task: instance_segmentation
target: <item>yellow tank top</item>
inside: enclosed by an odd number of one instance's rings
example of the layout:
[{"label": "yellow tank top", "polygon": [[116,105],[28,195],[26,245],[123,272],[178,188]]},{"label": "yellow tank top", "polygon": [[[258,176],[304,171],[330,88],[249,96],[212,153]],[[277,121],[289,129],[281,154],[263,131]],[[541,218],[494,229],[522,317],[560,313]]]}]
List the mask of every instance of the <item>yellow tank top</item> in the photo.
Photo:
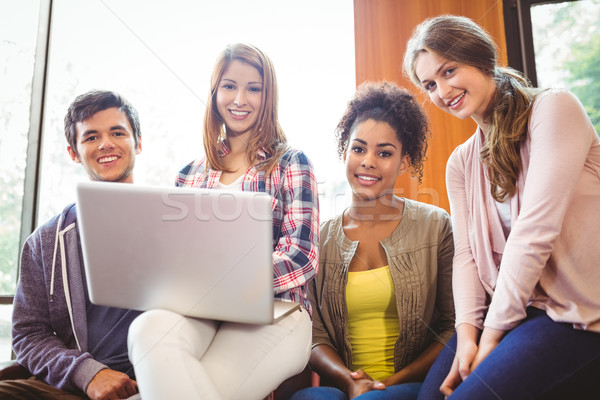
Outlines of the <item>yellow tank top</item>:
[{"label": "yellow tank top", "polygon": [[348,314],[347,327],[350,338],[352,353],[352,370],[362,369],[370,375],[374,380],[382,380],[394,374],[394,347],[399,335],[399,327],[394,285],[389,268],[389,266],[367,271],[349,272],[346,290],[346,299]]}]

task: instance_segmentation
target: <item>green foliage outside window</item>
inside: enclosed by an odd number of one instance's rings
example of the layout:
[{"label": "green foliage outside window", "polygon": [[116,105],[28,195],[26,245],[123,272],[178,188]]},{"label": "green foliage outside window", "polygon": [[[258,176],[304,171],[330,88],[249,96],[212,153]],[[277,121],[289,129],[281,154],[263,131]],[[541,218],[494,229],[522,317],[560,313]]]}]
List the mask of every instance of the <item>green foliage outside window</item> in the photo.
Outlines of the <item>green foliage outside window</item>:
[{"label": "green foliage outside window", "polygon": [[595,128],[596,132],[600,134],[600,31],[585,43],[575,45],[572,50],[573,60],[567,63],[567,67],[570,73],[569,83],[574,94],[577,95],[584,105],[587,112],[590,117]]},{"label": "green foliage outside window", "polygon": [[600,135],[600,0],[578,0],[536,5],[531,10],[534,45],[535,51],[538,86],[543,87],[565,87],[573,92],[583,104],[596,130]]}]

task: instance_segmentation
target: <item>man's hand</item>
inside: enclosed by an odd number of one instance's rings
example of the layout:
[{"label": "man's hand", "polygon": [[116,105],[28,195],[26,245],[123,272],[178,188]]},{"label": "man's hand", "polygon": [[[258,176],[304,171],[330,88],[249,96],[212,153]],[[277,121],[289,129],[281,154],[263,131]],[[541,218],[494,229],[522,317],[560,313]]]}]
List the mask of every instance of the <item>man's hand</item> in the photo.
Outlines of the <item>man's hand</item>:
[{"label": "man's hand", "polygon": [[379,381],[375,381],[366,373],[362,370],[357,370],[359,371],[351,372],[350,375],[353,380],[353,384],[348,388],[348,393],[347,393],[349,400],[351,400],[360,395],[373,390],[381,390],[385,389],[385,385]]},{"label": "man's hand", "polygon": [[138,393],[137,382],[129,378],[129,376],[121,372],[109,369],[102,369],[94,376],[88,385],[86,391],[87,396],[93,400],[112,400],[125,399]]}]

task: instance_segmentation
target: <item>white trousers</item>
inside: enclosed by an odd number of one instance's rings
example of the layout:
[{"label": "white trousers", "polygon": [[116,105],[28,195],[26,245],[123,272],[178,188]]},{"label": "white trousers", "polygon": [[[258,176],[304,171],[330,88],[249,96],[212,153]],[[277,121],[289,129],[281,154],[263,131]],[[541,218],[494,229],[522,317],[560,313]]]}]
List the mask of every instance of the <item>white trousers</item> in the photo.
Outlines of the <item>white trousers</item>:
[{"label": "white trousers", "polygon": [[301,372],[305,367],[310,356],[312,323],[307,311],[303,309],[292,314],[271,325],[253,325],[206,320],[187,317],[166,310],[151,310],[140,315],[130,326],[128,337],[129,358],[133,364],[142,400],[194,399],[221,400],[238,399],[263,399],[286,379]]}]

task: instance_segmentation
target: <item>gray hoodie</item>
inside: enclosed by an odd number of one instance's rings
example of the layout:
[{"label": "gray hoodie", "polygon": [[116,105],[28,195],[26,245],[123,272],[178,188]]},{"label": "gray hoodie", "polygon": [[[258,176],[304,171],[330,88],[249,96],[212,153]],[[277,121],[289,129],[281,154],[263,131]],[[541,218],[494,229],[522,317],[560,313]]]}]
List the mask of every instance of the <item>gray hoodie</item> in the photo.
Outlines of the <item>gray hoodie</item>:
[{"label": "gray hoodie", "polygon": [[77,217],[75,204],[70,204],[58,215],[37,229],[27,240],[22,250],[20,276],[14,300],[13,319],[13,348],[17,356],[17,361],[33,374],[53,387],[70,391],[85,391],[89,382],[100,370],[108,367],[96,361],[88,351],[87,337],[86,299],[82,274],[79,236],[76,224]]}]

